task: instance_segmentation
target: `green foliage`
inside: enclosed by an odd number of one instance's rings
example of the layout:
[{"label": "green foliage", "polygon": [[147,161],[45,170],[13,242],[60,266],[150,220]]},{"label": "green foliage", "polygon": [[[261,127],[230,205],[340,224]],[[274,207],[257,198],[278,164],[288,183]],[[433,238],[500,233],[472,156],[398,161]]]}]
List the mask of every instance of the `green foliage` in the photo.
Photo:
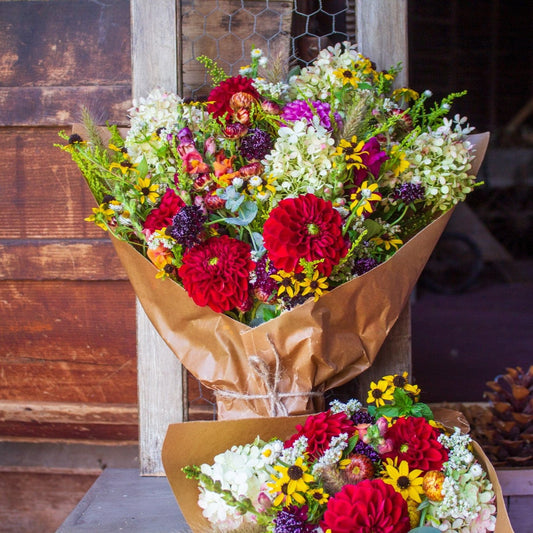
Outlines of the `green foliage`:
[{"label": "green foliage", "polygon": [[202,55],[196,58],[206,69],[212,80],[215,86],[223,81],[229,77],[222,68],[212,59],[204,55]]},{"label": "green foliage", "polygon": [[368,407],[368,412],[377,418],[384,416],[390,418],[394,418],[411,416],[418,417],[423,417],[427,420],[433,420],[434,418],[432,412],[428,405],[421,402],[415,402],[411,396],[406,391],[398,387],[394,390],[393,397],[393,404],[387,404],[379,407],[371,406]]}]

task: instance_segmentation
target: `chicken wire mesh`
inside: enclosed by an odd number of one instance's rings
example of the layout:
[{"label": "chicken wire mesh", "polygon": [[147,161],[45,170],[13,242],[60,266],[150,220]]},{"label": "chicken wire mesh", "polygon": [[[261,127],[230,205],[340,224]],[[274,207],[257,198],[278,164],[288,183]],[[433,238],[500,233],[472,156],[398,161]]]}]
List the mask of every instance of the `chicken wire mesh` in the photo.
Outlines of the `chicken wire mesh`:
[{"label": "chicken wire mesh", "polygon": [[[211,81],[204,67],[196,58],[203,55],[212,59],[230,75],[238,75],[240,67],[249,64],[251,47],[260,48],[268,58],[279,57],[289,67],[306,66],[315,58],[321,49],[339,42],[355,40],[355,0],[296,0],[291,2],[275,0],[258,1],[242,0],[184,0],[180,2],[181,12],[181,79],[182,95],[187,98],[198,99],[207,96],[211,86]],[[187,403],[189,420],[216,419],[216,407],[213,392],[200,384],[192,375],[187,374]]]}]

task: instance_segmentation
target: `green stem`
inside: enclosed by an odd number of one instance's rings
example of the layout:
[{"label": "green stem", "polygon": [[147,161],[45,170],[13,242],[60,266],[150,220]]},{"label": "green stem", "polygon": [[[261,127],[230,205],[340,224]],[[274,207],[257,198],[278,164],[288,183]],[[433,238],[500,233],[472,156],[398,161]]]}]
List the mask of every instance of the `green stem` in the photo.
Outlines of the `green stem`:
[{"label": "green stem", "polygon": [[391,226],[395,226],[396,225],[403,219],[407,212],[409,208],[409,205],[406,205],[402,213],[395,221],[391,223]]}]

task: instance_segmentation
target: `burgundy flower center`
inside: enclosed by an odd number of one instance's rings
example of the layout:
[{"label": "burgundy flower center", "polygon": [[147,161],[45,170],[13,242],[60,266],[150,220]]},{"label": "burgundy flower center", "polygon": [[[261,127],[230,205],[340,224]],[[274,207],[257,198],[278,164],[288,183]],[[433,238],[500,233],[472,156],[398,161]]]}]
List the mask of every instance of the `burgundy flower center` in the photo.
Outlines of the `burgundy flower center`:
[{"label": "burgundy flower center", "polygon": [[309,285],[311,289],[315,290],[319,288],[319,285],[318,281],[311,281]]},{"label": "burgundy flower center", "polygon": [[316,224],[314,223],[310,223],[309,225],[308,223],[307,229],[309,234],[314,236],[319,235],[320,231],[320,227]]},{"label": "burgundy flower center", "polygon": [[383,393],[384,392],[379,389],[373,389],[372,394],[372,396],[376,399],[378,399],[382,397]]},{"label": "burgundy flower center", "polygon": [[345,72],[344,70],[343,76],[346,78],[352,78],[353,76],[352,72],[347,70]]},{"label": "burgundy flower center", "polygon": [[397,484],[399,488],[403,490],[408,488],[410,485],[410,481],[408,477],[406,476],[399,476],[397,480]]},{"label": "burgundy flower center", "polygon": [[287,471],[287,473],[290,479],[294,480],[298,480],[302,478],[303,474],[303,470],[299,466],[293,465],[293,466],[289,467]]},{"label": "burgundy flower center", "polygon": [[322,498],[322,494],[319,492],[314,492],[312,495],[312,496],[315,500],[320,501]]},{"label": "burgundy flower center", "polygon": [[143,187],[141,190],[142,194],[146,196],[148,196],[150,193],[151,192],[149,188],[147,187]]}]

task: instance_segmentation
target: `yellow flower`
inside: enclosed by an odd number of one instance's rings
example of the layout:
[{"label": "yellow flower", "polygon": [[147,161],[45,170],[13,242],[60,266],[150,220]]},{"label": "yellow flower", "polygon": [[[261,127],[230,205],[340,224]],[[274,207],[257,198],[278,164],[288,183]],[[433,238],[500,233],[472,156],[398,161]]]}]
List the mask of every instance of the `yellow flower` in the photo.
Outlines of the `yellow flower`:
[{"label": "yellow flower", "polygon": [[122,173],[124,175],[129,172],[132,171],[138,172],[138,171],[135,167],[138,165],[131,163],[131,162],[128,158],[124,158],[122,161],[118,162],[114,162],[110,165],[109,170],[111,170],[115,168],[119,169]]},{"label": "yellow flower", "polygon": [[300,289],[300,284],[295,278],[293,274],[280,269],[276,274],[269,275],[270,277],[279,283],[279,286],[277,294],[279,296],[285,293],[291,298],[292,298],[298,294]]},{"label": "yellow flower", "polygon": [[386,252],[392,248],[396,249],[403,244],[402,240],[388,233],[385,233],[380,236],[372,238],[371,241],[375,242],[379,246],[384,245]]},{"label": "yellow flower", "polygon": [[314,300],[317,301],[318,299],[324,292],[328,287],[327,281],[327,277],[319,278],[319,271],[315,270],[311,278],[305,278],[301,284],[302,289],[303,287],[302,297],[310,293],[314,296]]},{"label": "yellow flower", "polygon": [[423,471],[418,469],[409,470],[409,466],[406,460],[401,461],[399,467],[397,467],[397,458],[393,459],[389,458],[385,461],[385,466],[386,475],[382,478],[385,483],[392,485],[396,492],[400,493],[405,500],[411,499],[419,503],[421,502],[421,496],[424,492],[422,485],[423,483]]},{"label": "yellow flower", "polygon": [[368,404],[375,403],[376,407],[384,406],[386,401],[392,401],[394,388],[385,380],[381,379],[376,383],[371,381],[370,388],[368,393],[367,402]]},{"label": "yellow flower", "polygon": [[403,101],[406,103],[412,101],[416,101],[419,97],[419,93],[409,88],[401,88],[394,90],[392,94],[392,98],[397,102]]},{"label": "yellow flower", "polygon": [[372,68],[372,64],[369,58],[363,58],[355,63],[355,67],[362,72],[362,73],[367,75],[372,73],[375,70]]},{"label": "yellow flower", "polygon": [[342,80],[343,85],[351,85],[356,88],[359,81],[356,72],[349,69],[339,69],[334,71],[334,75]]},{"label": "yellow flower", "polygon": [[140,201],[142,205],[147,199],[151,203],[155,203],[155,202],[159,196],[158,189],[158,185],[150,183],[150,178],[146,177],[147,178],[139,178],[138,184],[133,187],[141,193]]},{"label": "yellow flower", "polygon": [[102,203],[96,208],[92,208],[93,214],[83,220],[90,222],[93,222],[105,231],[108,231],[107,224],[113,217],[115,213],[112,209],[110,209],[106,203]]},{"label": "yellow flower", "polygon": [[350,205],[350,209],[354,210],[355,209],[357,216],[361,216],[363,212],[372,213],[374,209],[371,202],[378,201],[382,198],[380,193],[375,191],[378,189],[378,184],[374,183],[369,185],[368,181],[364,181],[354,194],[351,195],[352,204]]},{"label": "yellow flower", "polygon": [[292,465],[275,465],[274,468],[281,476],[274,474],[271,476],[274,481],[273,483],[266,483],[272,493],[279,492],[272,505],[276,506],[283,502],[287,506],[291,504],[292,500],[301,504],[305,503],[305,497],[302,495],[308,493],[309,489],[309,483],[313,482],[314,478],[311,474],[307,473],[309,467],[304,462],[304,457],[298,457]]},{"label": "yellow flower", "polygon": [[404,152],[399,149],[399,145],[394,145],[391,150],[391,160],[394,161],[392,166],[392,170],[394,177],[398,177],[401,174],[410,166],[410,162],[405,159],[406,156]]},{"label": "yellow flower", "polygon": [[405,370],[402,374],[398,374],[383,376],[382,379],[386,381],[395,387],[401,388],[411,395],[415,400],[420,395],[421,391],[419,387],[408,382],[408,374]]},{"label": "yellow flower", "polygon": [[369,152],[363,151],[364,141],[358,141],[356,136],[353,136],[350,141],[345,139],[341,139],[334,155],[339,155],[344,156],[348,169],[355,168],[357,169],[366,168],[362,161],[361,155]]},{"label": "yellow flower", "polygon": [[329,498],[329,494],[325,492],[322,488],[317,488],[309,490],[309,495],[311,496],[312,500],[319,504],[326,504]]}]

